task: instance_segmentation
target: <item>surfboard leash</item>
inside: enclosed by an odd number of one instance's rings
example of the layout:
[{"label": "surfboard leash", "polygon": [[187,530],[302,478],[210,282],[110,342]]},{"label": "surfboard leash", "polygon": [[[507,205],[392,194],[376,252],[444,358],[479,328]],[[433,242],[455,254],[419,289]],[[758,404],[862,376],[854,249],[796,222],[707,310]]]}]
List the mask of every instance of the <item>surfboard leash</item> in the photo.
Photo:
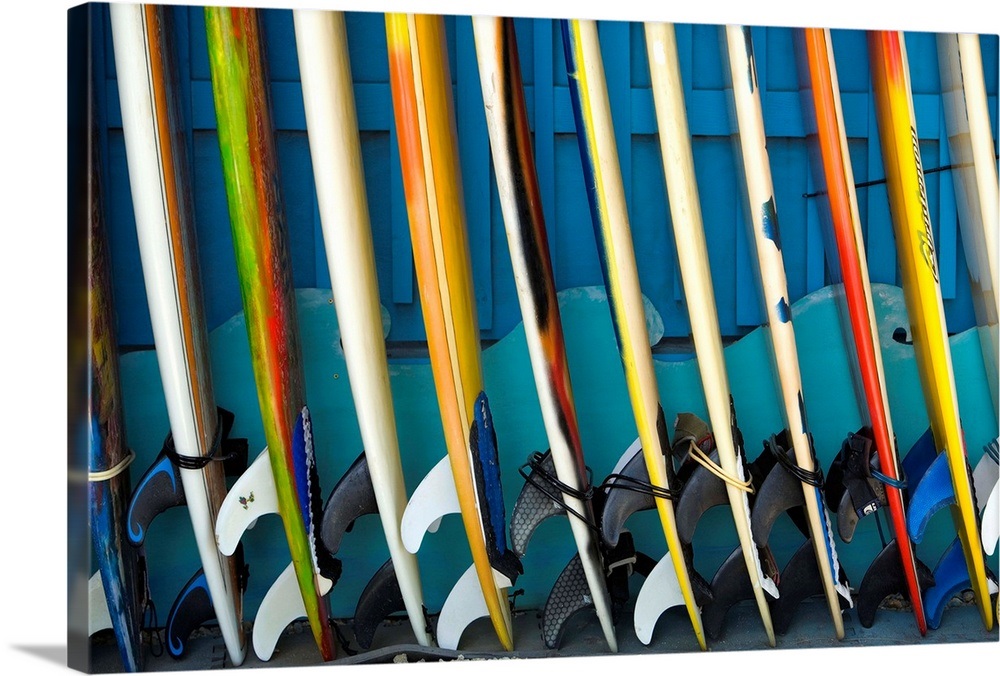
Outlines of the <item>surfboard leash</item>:
[{"label": "surfboard leash", "polygon": [[578,489],[562,481],[553,473],[547,470],[543,465],[549,453],[533,452],[525,463],[519,467],[518,471],[522,478],[554,502],[588,526],[592,530],[598,533],[599,527],[595,521],[569,506],[563,496],[567,495],[583,502],[592,502],[594,494],[594,488],[592,482],[592,469],[588,466],[584,466],[587,475],[586,488]]},{"label": "surfboard leash", "polygon": [[822,490],[824,486],[824,476],[821,468],[819,467],[812,471],[806,470],[794,462],[786,453],[784,448],[778,443],[776,435],[772,434],[768,439],[764,441],[765,448],[768,449],[782,467],[801,482]]}]

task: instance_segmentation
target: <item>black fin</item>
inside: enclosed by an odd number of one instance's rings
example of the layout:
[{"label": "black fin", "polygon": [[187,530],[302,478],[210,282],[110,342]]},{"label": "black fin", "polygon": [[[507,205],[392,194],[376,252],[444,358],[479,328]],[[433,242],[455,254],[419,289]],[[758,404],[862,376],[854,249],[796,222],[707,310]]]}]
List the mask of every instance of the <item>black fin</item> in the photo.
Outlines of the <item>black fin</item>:
[{"label": "black fin", "polygon": [[[684,544],[691,544],[698,523],[703,514],[714,506],[728,504],[728,495],[725,482],[701,465],[697,465],[684,485],[679,498],[675,503],[675,516],[679,537]],[[714,450],[709,457],[718,465],[718,451]]]},{"label": "black fin", "polygon": [[[622,532],[625,521],[636,512],[655,508],[655,498],[650,494],[645,492],[623,489],[612,488],[607,490],[601,512],[601,534],[602,540],[606,547],[613,548],[617,545],[619,537]],[[648,484],[649,477],[642,451],[630,459],[620,473],[640,483]]]},{"label": "black fin", "polygon": [[391,613],[405,612],[405,605],[391,559],[383,564],[370,580],[360,595],[353,622],[356,640],[359,646],[364,650],[370,649],[376,630]]},{"label": "black fin", "polygon": [[[801,512],[804,505],[804,495],[801,481],[794,477],[780,465],[775,463],[761,483],[755,497],[751,513],[751,528],[754,541],[761,547],[766,546],[775,520],[782,514],[791,510]],[[799,528],[804,527],[797,520],[793,518]],[[804,533],[808,535],[808,525]],[[766,449],[764,454],[771,454]]]},{"label": "black fin", "polygon": [[621,531],[616,547],[604,551],[604,562],[606,570],[607,582],[612,604],[612,615],[614,622],[618,621],[630,597],[628,580],[633,573],[647,576],[656,563],[649,557],[635,550],[633,537],[630,531]]},{"label": "black fin", "polygon": [[323,511],[320,533],[320,541],[325,549],[332,555],[338,552],[344,534],[350,531],[355,520],[360,516],[377,513],[378,509],[365,454],[362,452],[331,491]]},{"label": "black fin", "polygon": [[[527,544],[538,525],[549,517],[566,513],[565,508],[536,487],[530,480],[526,480],[519,494],[510,518],[510,530],[511,548],[517,556],[523,557],[526,550]],[[550,450],[545,452],[540,469],[554,475],[555,469]]]},{"label": "black fin", "polygon": [[219,423],[221,430],[221,451],[224,457],[224,472],[227,477],[239,477],[247,469],[249,453],[248,440],[244,438],[229,438],[234,423],[235,417],[233,413],[218,406]]},{"label": "black fin", "polygon": [[541,626],[542,638],[548,648],[555,649],[559,646],[566,620],[578,611],[594,605],[579,554],[576,554],[559,575],[547,599],[542,613]]},{"label": "black fin", "polygon": [[[708,581],[690,565],[688,565],[689,578],[692,586],[692,590],[696,605],[703,607],[712,603],[715,597],[715,593]],[[691,560],[688,556],[686,560]]]},{"label": "black fin", "polygon": [[711,583],[711,600],[702,606],[702,619],[707,636],[714,640],[721,636],[726,615],[731,607],[737,603],[754,597],[753,588],[747,572],[743,554],[741,547],[737,547],[718,569]]},{"label": "black fin", "polygon": [[[775,632],[782,635],[787,633],[797,608],[804,599],[825,593],[815,555],[814,543],[808,538],[793,555],[781,573],[778,585],[780,597],[772,603],[772,616]],[[839,596],[842,610],[849,605],[847,600]],[[846,578],[841,567],[841,582]]]},{"label": "black fin", "polygon": [[170,508],[187,504],[179,470],[171,461],[165,450],[161,450],[156,459],[143,475],[132,495],[128,509],[128,538],[133,546],[139,546],[143,544],[148,527],[156,516]]},{"label": "black fin", "polygon": [[871,477],[871,469],[873,461],[872,453],[874,446],[868,428],[863,428],[857,433],[850,433],[842,444],[840,452],[831,464],[825,483],[825,496],[827,505],[837,516],[837,524],[838,532],[844,542],[849,543],[852,539],[858,523],[861,518],[873,513],[886,504],[885,490],[881,483]]},{"label": "black fin", "polygon": [[166,646],[171,656],[176,659],[183,657],[187,646],[187,641],[193,631],[208,621],[216,619],[216,615],[203,569],[199,569],[184,587],[174,602],[166,618],[165,631]]},{"label": "black fin", "polygon": [[[898,541],[893,539],[874,559],[863,577],[855,597],[855,603],[860,624],[869,629],[874,623],[876,612],[884,599],[891,594],[898,593],[909,599],[909,593],[901,561]],[[922,591],[934,584],[934,576],[927,566],[917,559],[916,563],[918,585]]]}]

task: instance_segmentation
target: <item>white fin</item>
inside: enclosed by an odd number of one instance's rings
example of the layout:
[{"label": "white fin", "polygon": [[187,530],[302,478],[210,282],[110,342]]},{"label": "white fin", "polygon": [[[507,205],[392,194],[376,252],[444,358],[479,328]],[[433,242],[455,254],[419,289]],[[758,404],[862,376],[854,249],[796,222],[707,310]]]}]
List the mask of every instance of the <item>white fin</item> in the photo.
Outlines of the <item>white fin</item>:
[{"label": "white fin", "polygon": [[90,578],[88,593],[89,601],[88,605],[89,611],[88,629],[90,635],[102,630],[112,628],[112,624],[103,585],[103,583],[100,571],[98,571]]},{"label": "white fin", "polygon": [[513,586],[513,582],[506,576],[502,573],[496,570],[497,569],[492,569],[493,578],[496,585],[498,589],[505,589]]},{"label": "white fin", "polygon": [[216,523],[216,537],[218,546],[222,554],[228,556],[233,554],[244,532],[252,526],[259,517],[278,512],[278,501],[267,449],[265,449],[244,472],[229,491],[220,508]]},{"label": "white fin", "polygon": [[439,647],[456,651],[462,634],[469,624],[480,617],[487,617],[489,613],[478,578],[475,565],[471,565],[464,573],[449,594],[442,608],[437,625],[437,639]]},{"label": "white fin", "polygon": [[973,481],[977,499],[977,507],[981,512],[986,509],[987,503],[992,490],[1000,478],[1000,467],[989,455],[984,453],[977,465],[973,473]]},{"label": "white fin", "polygon": [[656,565],[646,579],[637,596],[634,611],[634,626],[636,635],[645,646],[650,644],[656,623],[662,613],[669,608],[685,604],[669,551]]},{"label": "white fin", "polygon": [[628,462],[637,454],[641,451],[641,442],[639,438],[636,439],[624,452],[613,469],[611,473],[616,474],[621,473]]},{"label": "white fin", "polygon": [[[267,661],[272,657],[277,641],[290,623],[299,618],[305,617],[306,613],[293,564],[289,563],[267,592],[260,604],[253,626],[253,640],[254,652],[260,660]],[[332,581],[318,575],[318,589],[321,595],[326,595],[332,587]]]},{"label": "white fin", "polygon": [[981,536],[984,549],[987,555],[992,556],[996,550],[998,541],[1000,538],[1000,483],[995,483],[990,492],[982,513],[981,524]]},{"label": "white fin", "polygon": [[461,513],[449,459],[446,455],[424,478],[414,492],[405,509],[401,522],[401,536],[405,549],[414,555],[419,550],[425,533],[436,531],[442,517],[448,514]]}]

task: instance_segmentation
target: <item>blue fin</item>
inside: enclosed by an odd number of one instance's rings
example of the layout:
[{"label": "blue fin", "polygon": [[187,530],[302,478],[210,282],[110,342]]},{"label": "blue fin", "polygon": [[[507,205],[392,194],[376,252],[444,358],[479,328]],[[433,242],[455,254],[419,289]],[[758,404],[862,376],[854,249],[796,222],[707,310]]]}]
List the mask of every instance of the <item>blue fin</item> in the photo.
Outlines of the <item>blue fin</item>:
[{"label": "blue fin", "polygon": [[951,599],[958,593],[965,589],[971,588],[968,570],[960,540],[956,538],[942,556],[934,570],[933,575],[935,584],[924,592],[924,603],[928,627],[935,630],[940,626],[944,611]]},{"label": "blue fin", "polygon": [[155,517],[170,508],[187,504],[180,476],[180,470],[172,463],[165,450],[159,454],[154,462],[141,478],[131,497],[128,508],[127,521],[128,526],[127,530],[130,543],[136,547],[143,544],[148,527]]},{"label": "blue fin", "polygon": [[907,512],[907,528],[912,541],[919,544],[922,540],[927,526],[932,516],[941,509],[955,502],[954,490],[951,479],[951,474],[946,455],[941,453],[930,465],[911,494]]}]

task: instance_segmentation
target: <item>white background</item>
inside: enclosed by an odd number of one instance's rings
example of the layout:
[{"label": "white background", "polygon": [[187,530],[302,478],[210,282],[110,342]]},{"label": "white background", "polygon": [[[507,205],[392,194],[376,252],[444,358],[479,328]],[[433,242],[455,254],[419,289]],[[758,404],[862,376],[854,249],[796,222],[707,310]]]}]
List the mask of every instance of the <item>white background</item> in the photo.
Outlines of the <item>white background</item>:
[{"label": "white background", "polygon": [[[66,625],[66,279],[66,10],[75,3],[63,1],[6,0],[0,20],[0,117],[0,181],[3,209],[0,213],[0,418],[4,432],[0,460],[0,571],[0,664],[8,674],[63,672],[65,665]],[[439,0],[376,0],[370,4],[352,0],[278,0],[245,5],[414,10],[462,14],[476,12],[522,16],[608,18],[638,20],[656,18],[678,22],[767,24],[997,33],[1000,22],[995,4],[989,0],[940,0],[936,2],[906,2],[910,14],[900,14],[874,0],[835,0],[826,3],[731,0],[641,3],[635,0],[604,2],[574,0],[568,8],[550,0],[482,0],[476,3]],[[1000,657],[1000,644],[870,649],[764,650],[751,653],[543,660],[516,663],[532,673],[602,669],[698,670],[710,673],[747,668],[781,674],[801,670],[811,673],[892,673],[908,667],[941,674],[958,669],[994,673]],[[442,666],[410,665],[406,667],[366,667],[362,673],[425,674]],[[476,663],[476,673],[509,674],[512,662]],[[299,674],[289,669],[271,670],[268,674]],[[471,675],[472,664],[452,667]]]}]

